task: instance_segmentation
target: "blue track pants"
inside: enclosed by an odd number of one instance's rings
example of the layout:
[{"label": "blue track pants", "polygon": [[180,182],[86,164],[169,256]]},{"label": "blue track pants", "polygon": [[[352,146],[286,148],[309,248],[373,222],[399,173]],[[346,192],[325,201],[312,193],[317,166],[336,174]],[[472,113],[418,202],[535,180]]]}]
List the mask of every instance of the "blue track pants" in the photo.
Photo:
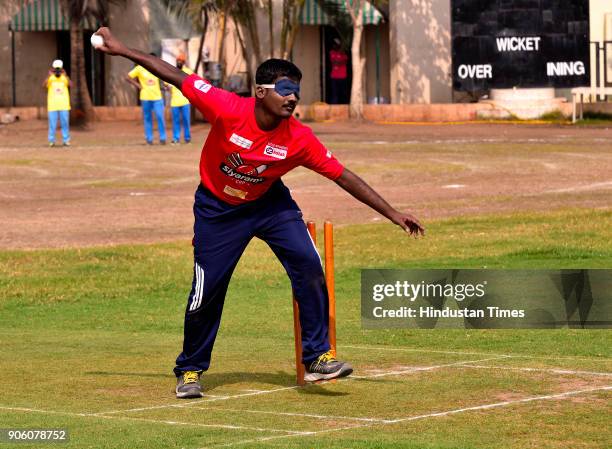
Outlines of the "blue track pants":
[{"label": "blue track pants", "polygon": [[69,126],[69,120],[70,110],[60,110],[58,111],[48,111],[48,139],[49,143],[55,143],[56,139],[55,137],[58,119],[60,121],[62,137],[63,143],[69,143],[70,139]]},{"label": "blue track pants", "polygon": [[180,141],[181,121],[182,122],[184,141],[188,143],[191,139],[190,126],[190,105],[188,104],[183,106],[171,107],[172,115],[172,124],[173,140],[177,142]]},{"label": "blue track pants", "polygon": [[256,236],[268,244],[288,273],[295,297],[299,304],[303,351],[303,362],[308,363],[329,350],[328,333],[329,308],[328,295],[320,258],[304,223],[301,212],[284,185],[279,180],[260,199],[237,206],[232,206],[217,199],[207,190],[201,186],[196,191],[194,209],[194,274],[185,314],[183,350],[176,360],[175,374],[179,376],[182,371],[204,371],[209,368],[214,342],[219,328],[224,301],[231,276],[238,261],[251,239]]},{"label": "blue track pants", "polygon": [[155,115],[158,127],[160,142],[165,142],[167,138],[166,134],[164,112],[164,105],[163,100],[141,100],[143,115],[145,138],[148,143],[153,143],[153,115]]}]

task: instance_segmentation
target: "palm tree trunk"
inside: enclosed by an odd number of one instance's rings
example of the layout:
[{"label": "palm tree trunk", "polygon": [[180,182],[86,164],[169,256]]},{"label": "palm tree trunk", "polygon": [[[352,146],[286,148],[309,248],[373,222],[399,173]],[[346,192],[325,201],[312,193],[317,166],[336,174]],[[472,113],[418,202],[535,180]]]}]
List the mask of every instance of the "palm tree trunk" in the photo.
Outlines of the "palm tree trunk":
[{"label": "palm tree trunk", "polygon": [[226,75],[225,50],[225,43],[227,31],[227,22],[229,10],[230,6],[228,1],[220,13],[220,17],[219,17],[221,32],[218,54],[218,62],[221,68],[221,81],[220,79],[221,86],[224,85]]},{"label": "palm tree trunk", "polygon": [[[208,13],[204,8],[201,12],[202,16],[202,32],[198,50],[198,54],[194,70],[197,74],[202,60],[202,52],[206,34],[207,33],[208,23],[209,18]],[[205,75],[204,72],[203,70],[203,75]]]},{"label": "palm tree trunk", "polygon": [[269,35],[269,40],[270,38],[269,47],[269,57],[272,58],[274,57],[274,42],[273,19],[273,7],[272,0],[268,0],[268,13]]},{"label": "palm tree trunk", "polygon": [[305,0],[294,0],[287,18],[285,19],[288,23],[288,31],[283,42],[283,46],[282,59],[289,59],[295,42],[295,39],[300,28],[299,16],[305,2]]},{"label": "palm tree trunk", "polygon": [[241,33],[240,28],[240,24],[236,21],[235,16],[233,19],[235,24],[236,32],[241,49],[242,55],[246,65],[246,74],[247,80],[246,80],[248,88],[249,88],[249,92],[252,92],[252,85],[253,78],[252,74],[255,73],[255,69],[252,67],[251,60],[248,55],[246,45]]},{"label": "palm tree trunk", "polygon": [[280,38],[280,54],[281,58],[286,59],[285,56],[286,42],[289,30],[290,17],[288,0],[283,0],[282,7],[282,24]]},{"label": "palm tree trunk", "polygon": [[82,21],[73,19],[70,22],[71,62],[71,78],[72,82],[71,95],[71,116],[73,123],[77,126],[85,126],[94,119],[94,111],[92,101],[88,90],[86,78],[85,60],[84,56],[83,29]]}]

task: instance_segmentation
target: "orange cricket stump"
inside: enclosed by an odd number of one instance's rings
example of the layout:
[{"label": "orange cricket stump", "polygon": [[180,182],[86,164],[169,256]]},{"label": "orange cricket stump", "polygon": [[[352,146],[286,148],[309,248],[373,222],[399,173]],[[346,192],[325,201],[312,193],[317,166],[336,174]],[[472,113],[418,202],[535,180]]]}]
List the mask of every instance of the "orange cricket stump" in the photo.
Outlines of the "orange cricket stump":
[{"label": "orange cricket stump", "polygon": [[334,357],[337,357],[336,344],[336,313],[335,290],[334,263],[333,229],[332,222],[326,221],[324,224],[324,246],[325,268],[325,275],[328,292],[329,302],[329,339],[330,347]]}]

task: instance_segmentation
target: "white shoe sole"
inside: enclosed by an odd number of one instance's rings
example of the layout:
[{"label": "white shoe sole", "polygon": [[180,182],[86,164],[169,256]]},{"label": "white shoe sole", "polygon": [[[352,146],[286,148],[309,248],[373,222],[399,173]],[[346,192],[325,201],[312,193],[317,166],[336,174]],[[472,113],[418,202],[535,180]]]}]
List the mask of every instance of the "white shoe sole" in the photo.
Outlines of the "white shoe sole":
[{"label": "white shoe sole", "polygon": [[198,393],[194,392],[184,392],[182,393],[176,392],[176,397],[180,399],[199,398],[203,397],[203,393],[201,392]]},{"label": "white shoe sole", "polygon": [[314,382],[322,380],[328,380],[336,378],[340,378],[345,377],[349,375],[354,371],[351,365],[345,363],[339,370],[332,373],[324,374],[320,373],[316,373],[306,372],[304,378],[305,382]]},{"label": "white shoe sole", "polygon": [[200,398],[204,396],[203,395],[202,391],[192,390],[183,392],[179,392],[177,387],[175,389],[176,397],[180,399],[196,398]]}]

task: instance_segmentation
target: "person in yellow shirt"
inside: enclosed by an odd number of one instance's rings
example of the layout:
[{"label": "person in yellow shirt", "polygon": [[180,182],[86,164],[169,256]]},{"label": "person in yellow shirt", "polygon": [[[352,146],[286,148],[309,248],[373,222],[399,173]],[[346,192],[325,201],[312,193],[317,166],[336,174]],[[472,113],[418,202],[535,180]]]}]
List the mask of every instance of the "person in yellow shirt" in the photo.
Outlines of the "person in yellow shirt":
[{"label": "person in yellow shirt", "polygon": [[[171,144],[177,144],[180,142],[181,120],[182,118],[183,131],[183,135],[185,143],[189,143],[191,140],[190,125],[190,104],[178,88],[172,85],[171,88],[171,100],[172,122],[173,139]],[[184,53],[180,53],[176,58],[176,67],[189,75],[193,73],[193,71],[184,65],[186,58]]]},{"label": "person in yellow shirt", "polygon": [[150,145],[153,143],[153,115],[154,113],[157,121],[160,142],[163,146],[167,140],[166,133],[164,115],[164,105],[161,92],[162,86],[159,79],[143,67],[138,65],[127,74],[127,80],[140,90],[140,100],[142,105],[144,126],[146,143]]},{"label": "person in yellow shirt", "polygon": [[63,145],[70,146],[69,120],[70,102],[69,88],[71,84],[70,80],[63,68],[63,62],[57,58],[52,64],[52,70],[50,70],[47,77],[43,83],[43,88],[47,89],[47,97],[48,133],[48,142],[51,147],[55,146],[55,137],[58,119],[60,122],[62,135]]}]

